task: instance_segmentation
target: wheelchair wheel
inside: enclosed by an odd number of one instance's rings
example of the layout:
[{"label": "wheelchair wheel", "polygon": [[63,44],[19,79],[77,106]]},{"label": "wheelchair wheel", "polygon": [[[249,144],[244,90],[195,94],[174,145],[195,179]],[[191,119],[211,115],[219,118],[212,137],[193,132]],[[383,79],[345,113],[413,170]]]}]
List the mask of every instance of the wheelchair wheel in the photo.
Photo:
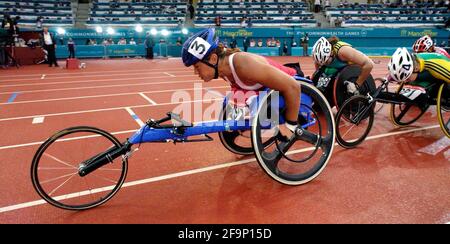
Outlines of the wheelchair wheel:
[{"label": "wheelchair wheel", "polygon": [[[236,154],[243,155],[252,155],[254,152],[251,142],[251,130],[237,130],[235,131],[226,131],[218,132],[219,138],[223,146],[229,151]],[[227,113],[229,113],[230,109],[233,109],[232,105],[227,104],[221,112],[219,116],[222,120],[227,120]],[[264,142],[264,146],[267,146],[274,142],[274,140],[268,140]]]},{"label": "wheelchair wheel", "polygon": [[33,158],[31,168],[31,176],[33,185],[38,194],[46,201],[56,207],[69,210],[83,210],[95,207],[104,203],[117,193],[125,180],[127,172],[128,163],[126,157],[119,157],[98,169],[83,177],[78,174],[78,170],[82,162],[114,146],[118,147],[122,145],[116,138],[107,132],[96,128],[95,127],[72,127],[58,132],[45,141],[39,148]]},{"label": "wheelchair wheel", "polygon": [[449,139],[450,137],[450,85],[445,83],[439,87],[439,89],[437,97],[437,111],[440,127],[444,133]]},{"label": "wheelchair wheel", "polygon": [[[377,102],[374,108],[374,113],[376,114],[382,110],[385,104],[386,103],[382,103],[378,102],[378,104]],[[376,86],[376,82],[380,82],[380,84],[385,80],[382,78],[375,78],[374,81]],[[385,87],[385,88],[380,91],[383,92],[388,93],[389,91],[388,86]]]},{"label": "wheelchair wheel", "polygon": [[362,143],[369,133],[372,127],[374,119],[374,112],[375,102],[371,103],[369,101],[365,96],[358,95],[351,98],[345,102],[339,110],[336,116],[336,139],[339,144],[340,145],[345,148],[353,148]]},{"label": "wheelchair wheel", "polygon": [[[347,87],[343,82],[348,81],[355,82],[361,72],[361,68],[357,65],[350,65],[341,70],[334,83],[333,92],[333,97],[335,106],[339,109],[346,100],[353,96],[353,94],[347,92]],[[375,82],[371,74],[364,82],[363,85],[365,91],[372,93],[376,90]]]},{"label": "wheelchair wheel", "polygon": [[[392,123],[396,126],[406,126],[411,124],[418,120],[421,116],[425,113],[429,106],[429,104],[427,104],[422,107],[409,103],[404,103],[400,104],[391,104],[390,115],[390,119]],[[404,85],[404,83],[402,83],[399,87],[396,93],[399,94],[402,89]]]},{"label": "wheelchair wheel", "polygon": [[[334,147],[335,135],[335,128],[334,121],[331,109],[325,98],[317,88],[310,84],[300,82],[302,93],[302,101],[298,121],[302,128],[301,133],[289,136],[289,132],[280,127],[276,116],[280,116],[280,110],[278,106],[272,105],[272,101],[278,99],[276,93],[272,91],[262,98],[257,112],[252,122],[252,143],[257,161],[264,171],[271,177],[279,182],[290,185],[299,185],[309,182],[320,174],[327,164],[331,156]],[[262,144],[267,138],[274,139],[275,143],[267,147]],[[312,103],[308,104],[304,100],[305,96],[311,97]]]}]

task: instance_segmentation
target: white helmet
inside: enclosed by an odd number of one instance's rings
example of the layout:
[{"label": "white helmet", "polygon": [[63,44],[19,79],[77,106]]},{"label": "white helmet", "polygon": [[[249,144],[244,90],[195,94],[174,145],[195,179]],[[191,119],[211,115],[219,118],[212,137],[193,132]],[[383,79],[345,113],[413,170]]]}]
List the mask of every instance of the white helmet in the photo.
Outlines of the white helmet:
[{"label": "white helmet", "polygon": [[403,47],[404,48],[397,48],[397,49],[392,56],[388,64],[388,67],[391,78],[398,82],[401,82],[406,80],[412,75],[414,68],[414,63],[413,56],[409,53],[407,49]]},{"label": "white helmet", "polygon": [[430,36],[426,35],[424,36],[423,36],[417,40],[416,41],[413,45],[413,52],[419,53],[424,52],[430,52],[433,45],[434,45],[433,41]]},{"label": "white helmet", "polygon": [[329,59],[330,59],[332,52],[332,46],[330,42],[324,37],[322,37],[314,44],[313,49],[313,55],[312,53],[313,58],[317,64],[322,65],[326,64]]}]

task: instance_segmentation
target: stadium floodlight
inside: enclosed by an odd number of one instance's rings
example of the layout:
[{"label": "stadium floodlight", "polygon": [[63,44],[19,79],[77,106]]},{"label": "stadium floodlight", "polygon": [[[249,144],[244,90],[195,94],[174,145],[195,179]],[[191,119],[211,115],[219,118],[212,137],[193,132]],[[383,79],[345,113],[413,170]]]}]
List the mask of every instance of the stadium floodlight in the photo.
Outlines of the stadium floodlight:
[{"label": "stadium floodlight", "polygon": [[102,33],[103,32],[103,28],[101,26],[97,26],[96,29],[97,34],[98,33]]},{"label": "stadium floodlight", "polygon": [[182,32],[184,35],[188,34],[188,29],[184,28],[183,27]]},{"label": "stadium floodlight", "polygon": [[157,30],[154,28],[152,28],[150,32],[152,35],[157,35]]},{"label": "stadium floodlight", "polygon": [[135,28],[136,32],[141,33],[143,30],[142,25],[138,24],[138,26],[137,24]]},{"label": "stadium floodlight", "polygon": [[107,29],[107,33],[110,35],[114,34],[115,32],[113,28],[112,27],[108,27]]},{"label": "stadium floodlight", "polygon": [[162,31],[161,29],[161,33],[163,36],[167,36],[171,34],[170,33],[167,29],[163,29]]},{"label": "stadium floodlight", "polygon": [[59,27],[57,29],[57,33],[61,35],[64,35],[66,32],[67,31],[63,28]]}]

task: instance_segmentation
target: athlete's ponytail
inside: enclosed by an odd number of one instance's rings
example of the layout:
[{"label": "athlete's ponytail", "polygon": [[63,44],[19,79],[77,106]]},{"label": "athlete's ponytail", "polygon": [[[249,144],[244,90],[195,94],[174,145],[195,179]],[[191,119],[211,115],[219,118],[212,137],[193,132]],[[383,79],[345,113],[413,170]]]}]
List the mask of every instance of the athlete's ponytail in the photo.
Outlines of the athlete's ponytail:
[{"label": "athlete's ponytail", "polygon": [[218,46],[215,51],[219,58],[223,58],[230,55],[234,53],[240,52],[242,51],[238,48],[227,48],[221,43],[220,42]]},{"label": "athlete's ponytail", "polygon": [[328,37],[328,42],[329,40],[330,44],[334,46],[338,41],[339,43],[340,39],[338,37],[334,36],[333,36],[329,38]]}]

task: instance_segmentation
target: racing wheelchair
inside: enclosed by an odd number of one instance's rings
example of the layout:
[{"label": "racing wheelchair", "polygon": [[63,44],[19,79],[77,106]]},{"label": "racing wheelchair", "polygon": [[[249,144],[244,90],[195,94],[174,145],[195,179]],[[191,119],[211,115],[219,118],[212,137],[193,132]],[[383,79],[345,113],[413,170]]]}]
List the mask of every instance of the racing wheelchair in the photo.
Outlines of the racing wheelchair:
[{"label": "racing wheelchair", "polygon": [[390,113],[390,118],[394,125],[399,126],[406,126],[411,124],[418,120],[427,110],[432,105],[436,105],[438,121],[441,129],[448,138],[450,138],[450,85],[443,81],[435,82],[430,82],[426,87],[409,86],[401,82],[396,92],[388,92],[387,87],[390,82],[386,79],[376,78],[381,84],[374,93],[369,93],[365,96],[361,95],[355,96],[346,101],[339,110],[336,116],[336,138],[338,143],[345,148],[352,148],[362,143],[369,133],[373,125],[374,117],[374,108],[376,103],[380,103],[391,104]]},{"label": "racing wheelchair", "polygon": [[[336,107],[338,110],[346,100],[354,95],[347,91],[347,84],[344,83],[347,81],[352,82],[356,82],[357,79],[361,72],[360,66],[356,65],[348,65],[338,69],[325,66],[321,66],[319,69],[315,71],[312,77],[312,80],[314,84],[325,96],[331,107],[337,106]],[[371,74],[364,82],[363,86],[363,90],[371,92],[374,92],[376,88],[375,82]]]},{"label": "racing wheelchair", "polygon": [[[210,134],[218,132],[222,144],[233,153],[245,155],[254,153],[257,161],[265,173],[277,181],[289,185],[299,185],[311,181],[321,173],[331,157],[335,140],[335,124],[331,108],[322,94],[312,85],[310,80],[300,77],[296,77],[302,90],[298,121],[300,125],[294,133],[287,133],[279,125],[284,123],[284,115],[285,106],[283,97],[271,89],[259,93],[248,106],[247,116],[238,116],[234,113],[228,114],[226,110],[237,111],[225,98],[220,120],[193,124],[180,118],[179,115],[169,112],[166,117],[158,120],[150,119],[129,138],[122,142],[106,131],[92,127],[82,126],[67,128],[56,133],[46,140],[37,150],[32,161],[31,170],[32,184],[39,195],[50,204],[59,208],[70,210],[81,210],[93,208],[106,202],[114,196],[124,183],[128,168],[128,160],[141,143],[152,142],[187,142],[212,141]],[[242,135],[250,131],[248,138]],[[204,136],[201,138],[191,139],[196,136]]]}]

